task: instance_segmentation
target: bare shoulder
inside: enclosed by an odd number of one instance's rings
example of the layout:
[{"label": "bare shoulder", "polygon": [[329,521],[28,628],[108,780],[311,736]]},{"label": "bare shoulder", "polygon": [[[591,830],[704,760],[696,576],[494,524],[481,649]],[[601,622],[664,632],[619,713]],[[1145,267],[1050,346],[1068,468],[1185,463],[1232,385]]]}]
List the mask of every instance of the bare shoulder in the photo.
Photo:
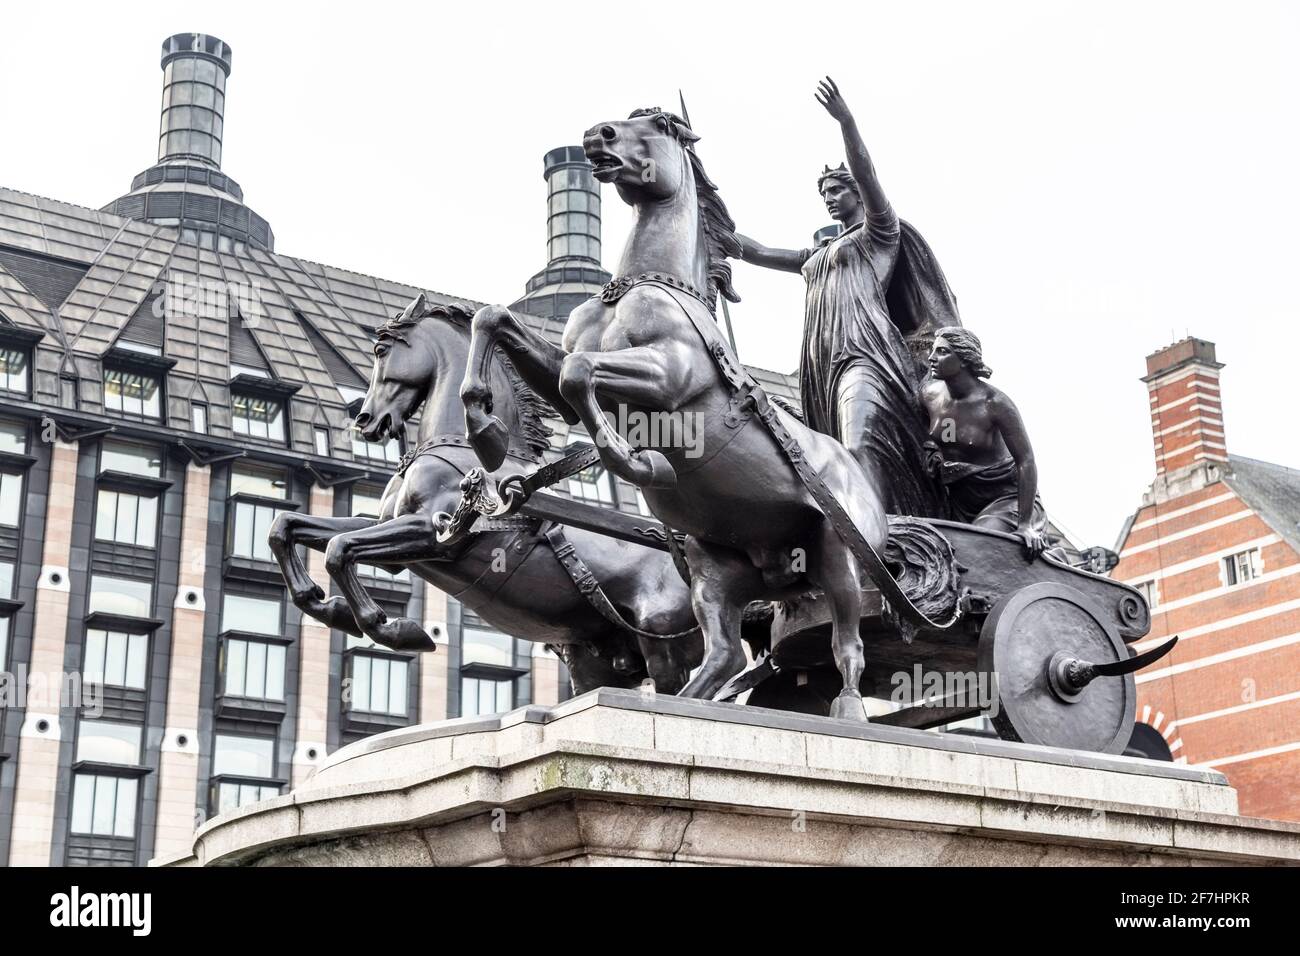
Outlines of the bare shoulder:
[{"label": "bare shoulder", "polygon": [[919,391],[921,402],[928,407],[945,401],[950,397],[946,384],[941,380],[927,376],[921,383]]},{"label": "bare shoulder", "polygon": [[1020,416],[1017,406],[1003,391],[992,385],[984,383],[987,390],[985,401],[987,407],[993,414],[1000,417],[1007,416]]}]

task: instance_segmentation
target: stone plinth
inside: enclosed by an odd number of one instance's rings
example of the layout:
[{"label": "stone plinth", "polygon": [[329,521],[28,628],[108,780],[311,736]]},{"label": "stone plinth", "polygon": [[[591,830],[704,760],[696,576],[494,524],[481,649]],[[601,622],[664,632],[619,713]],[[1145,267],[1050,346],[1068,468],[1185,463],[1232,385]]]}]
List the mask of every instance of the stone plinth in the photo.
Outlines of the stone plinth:
[{"label": "stone plinth", "polygon": [[1218,772],[1141,759],[1093,755],[971,737],[851,722],[618,690],[601,690],[553,707],[528,707],[497,717],[444,721],[382,734],[339,750],[292,793],[213,818],[196,833],[191,854],[153,861],[158,865],[482,865],[714,864],[1025,865],[1084,864],[1159,865],[1300,863],[1300,825],[1239,817],[1235,792]]}]

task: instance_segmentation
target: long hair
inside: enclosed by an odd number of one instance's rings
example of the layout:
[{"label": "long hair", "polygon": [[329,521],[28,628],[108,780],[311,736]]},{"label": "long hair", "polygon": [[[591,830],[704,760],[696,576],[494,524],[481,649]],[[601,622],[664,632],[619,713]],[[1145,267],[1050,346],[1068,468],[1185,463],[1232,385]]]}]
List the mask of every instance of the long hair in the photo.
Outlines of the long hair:
[{"label": "long hair", "polygon": [[733,288],[731,267],[728,258],[741,258],[741,246],[735,232],[736,226],[720,196],[716,185],[710,180],[693,146],[700,138],[683,119],[674,114],[655,107],[634,110],[628,118],[652,117],[662,131],[681,145],[689,159],[697,191],[700,222],[706,238],[708,257],[708,286],[707,295],[711,310],[718,294],[733,302],[739,302],[740,298]]},{"label": "long hair", "polygon": [[942,338],[946,340],[953,351],[962,362],[978,378],[989,378],[993,372],[983,361],[981,342],[975,334],[963,327],[942,327],[934,332],[935,340]]}]

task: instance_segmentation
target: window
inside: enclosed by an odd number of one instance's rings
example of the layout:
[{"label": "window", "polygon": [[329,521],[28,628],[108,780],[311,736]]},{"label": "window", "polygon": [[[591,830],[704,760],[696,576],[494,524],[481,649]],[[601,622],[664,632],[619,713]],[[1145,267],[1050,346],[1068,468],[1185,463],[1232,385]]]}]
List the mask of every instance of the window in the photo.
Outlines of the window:
[{"label": "window", "polygon": [[[381,515],[382,489],[354,488],[351,494],[351,511],[353,516],[364,516],[377,518]],[[359,563],[356,567],[356,573],[394,581],[408,582],[410,578],[409,569],[403,568],[395,573],[373,566]]]},{"label": "window", "polygon": [[25,351],[6,347],[0,349],[0,389],[26,394],[28,390],[28,371],[29,357]]},{"label": "window", "polygon": [[384,442],[368,442],[354,432],[352,440],[352,448],[354,456],[392,463],[399,462],[402,454],[399,439],[395,436]]},{"label": "window", "polygon": [[225,594],[223,598],[221,622],[221,631],[235,631],[278,636],[281,632],[281,603],[279,599],[257,597],[235,594]]},{"label": "window", "polygon": [[232,427],[235,434],[281,442],[285,441],[284,410],[283,403],[276,400],[236,393],[232,395]]},{"label": "window", "polygon": [[5,472],[0,474],[0,525],[15,527],[19,526],[23,505],[23,475]]},{"label": "window", "polygon": [[1135,585],[1136,589],[1143,595],[1150,609],[1155,609],[1158,605],[1158,599],[1159,595],[1155,580],[1148,580]]},{"label": "window", "polygon": [[269,544],[268,537],[271,524],[277,516],[286,510],[266,504],[235,500],[234,504],[234,519],[232,525],[231,554],[235,556],[267,561],[274,560]]},{"label": "window", "polygon": [[208,407],[204,404],[196,403],[192,403],[191,410],[192,428],[195,433],[206,434],[208,430]]},{"label": "window", "polygon": [[1259,578],[1261,574],[1260,553],[1258,549],[1249,549],[1222,559],[1224,583],[1230,587]]},{"label": "window", "polygon": [[315,453],[319,456],[328,457],[331,451],[330,442],[330,438],[328,429],[318,427],[314,429],[314,443]]},{"label": "window", "polygon": [[359,654],[352,657],[352,675],[350,687],[350,709],[360,711],[402,716],[407,715],[408,679],[408,661]]},{"label": "window", "polygon": [[[598,463],[587,468],[568,479],[568,489],[571,496],[575,498],[601,504],[609,505],[615,502],[614,489],[612,477],[603,466]],[[577,450],[571,444],[566,452]]]},{"label": "window", "polygon": [[119,472],[157,478],[162,475],[162,458],[158,449],[105,439],[101,447],[100,470]]},{"label": "window", "polygon": [[103,836],[134,837],[138,783],[137,779],[97,774],[79,773],[75,775],[70,828],[74,834]]},{"label": "window", "polygon": [[146,684],[146,667],[148,636],[93,628],[87,631],[85,652],[84,679],[89,683],[144,690]]},{"label": "window", "polygon": [[270,778],[275,772],[275,738],[252,737],[218,733],[215,738],[213,775],[232,775],[257,778]]},{"label": "window", "polygon": [[216,811],[222,812],[278,795],[281,785],[270,781],[275,772],[275,760],[276,742],[274,738],[244,736],[218,733],[215,738],[213,762],[213,778],[232,777],[242,779],[218,780],[214,786]]},{"label": "window", "polygon": [[21,455],[27,452],[27,427],[20,423],[0,421],[0,452],[4,452]]},{"label": "window", "polygon": [[283,499],[287,499],[287,484],[283,473],[274,469],[261,469],[250,466],[238,466],[232,469],[230,495],[244,494],[261,497]]},{"label": "window", "polygon": [[151,548],[155,547],[158,498],[140,496],[101,488],[98,493],[95,530],[96,540],[118,542]]},{"label": "window", "polygon": [[277,644],[269,644],[236,638],[227,638],[224,644],[221,665],[224,693],[229,696],[233,696],[280,701],[284,701],[285,656],[285,647]]},{"label": "window", "polygon": [[236,781],[220,781],[217,786],[217,812],[221,813],[277,796],[281,791],[280,785],[248,783]]},{"label": "window", "polygon": [[14,581],[15,566],[13,562],[0,561],[0,599],[7,599],[12,598]]},{"label": "window", "polygon": [[139,763],[142,734],[142,726],[97,719],[84,719],[80,721],[75,760],[134,766]]},{"label": "window", "polygon": [[510,680],[493,680],[467,677],[461,679],[461,716],[466,717],[506,712],[514,708],[514,682]]},{"label": "window", "polygon": [[4,673],[8,672],[8,651],[10,624],[10,617],[0,617],[0,673]]},{"label": "window", "polygon": [[144,618],[150,617],[152,609],[152,582],[143,580],[123,578],[93,573],[91,579],[89,609],[91,613],[98,612]]},{"label": "window", "polygon": [[484,629],[466,626],[462,628],[462,666],[474,663],[479,663],[509,667],[514,666],[514,638],[501,633]]},{"label": "window", "polygon": [[142,373],[115,369],[106,369],[104,373],[104,408],[131,416],[159,419],[161,414],[161,388],[159,379]]}]

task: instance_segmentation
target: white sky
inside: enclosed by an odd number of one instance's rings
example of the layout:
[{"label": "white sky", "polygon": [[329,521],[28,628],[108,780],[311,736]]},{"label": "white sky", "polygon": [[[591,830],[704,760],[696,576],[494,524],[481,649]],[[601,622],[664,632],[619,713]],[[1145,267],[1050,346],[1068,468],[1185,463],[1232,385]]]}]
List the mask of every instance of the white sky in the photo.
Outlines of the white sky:
[{"label": "white sky", "polygon": [[[1018,403],[1030,427],[1047,507],[1082,543],[1110,545],[1154,473],[1143,375],[1143,355],[1189,333],[1216,341],[1224,370],[1227,445],[1235,453],[1300,467],[1300,448],[1282,373],[1297,310],[1300,138],[1295,117],[1300,75],[1300,5],[1279,3],[720,3],[590,4],[471,2],[448,4],[171,3],[22,5],[5,9],[0,35],[0,185],[99,208],[155,160],[161,86],[160,41],[175,32],[208,31],[233,46],[223,167],[244,187],[247,202],[272,223],[279,251],[478,300],[510,302],[544,261],[543,152],[578,140],[586,127],[641,106],[675,107],[680,85],[702,141],[697,148],[742,231],[770,245],[804,246],[827,217],[814,187],[817,171],[844,158],[837,128],[812,98],[817,78],[831,72],[853,108],[893,204],[929,239],[959,299],[965,324],[981,336],[996,383]],[[735,265],[737,338],[744,361],[789,372],[797,363],[804,289],[800,277]],[[605,189],[605,266],[615,265],[628,219],[614,192]]]}]

